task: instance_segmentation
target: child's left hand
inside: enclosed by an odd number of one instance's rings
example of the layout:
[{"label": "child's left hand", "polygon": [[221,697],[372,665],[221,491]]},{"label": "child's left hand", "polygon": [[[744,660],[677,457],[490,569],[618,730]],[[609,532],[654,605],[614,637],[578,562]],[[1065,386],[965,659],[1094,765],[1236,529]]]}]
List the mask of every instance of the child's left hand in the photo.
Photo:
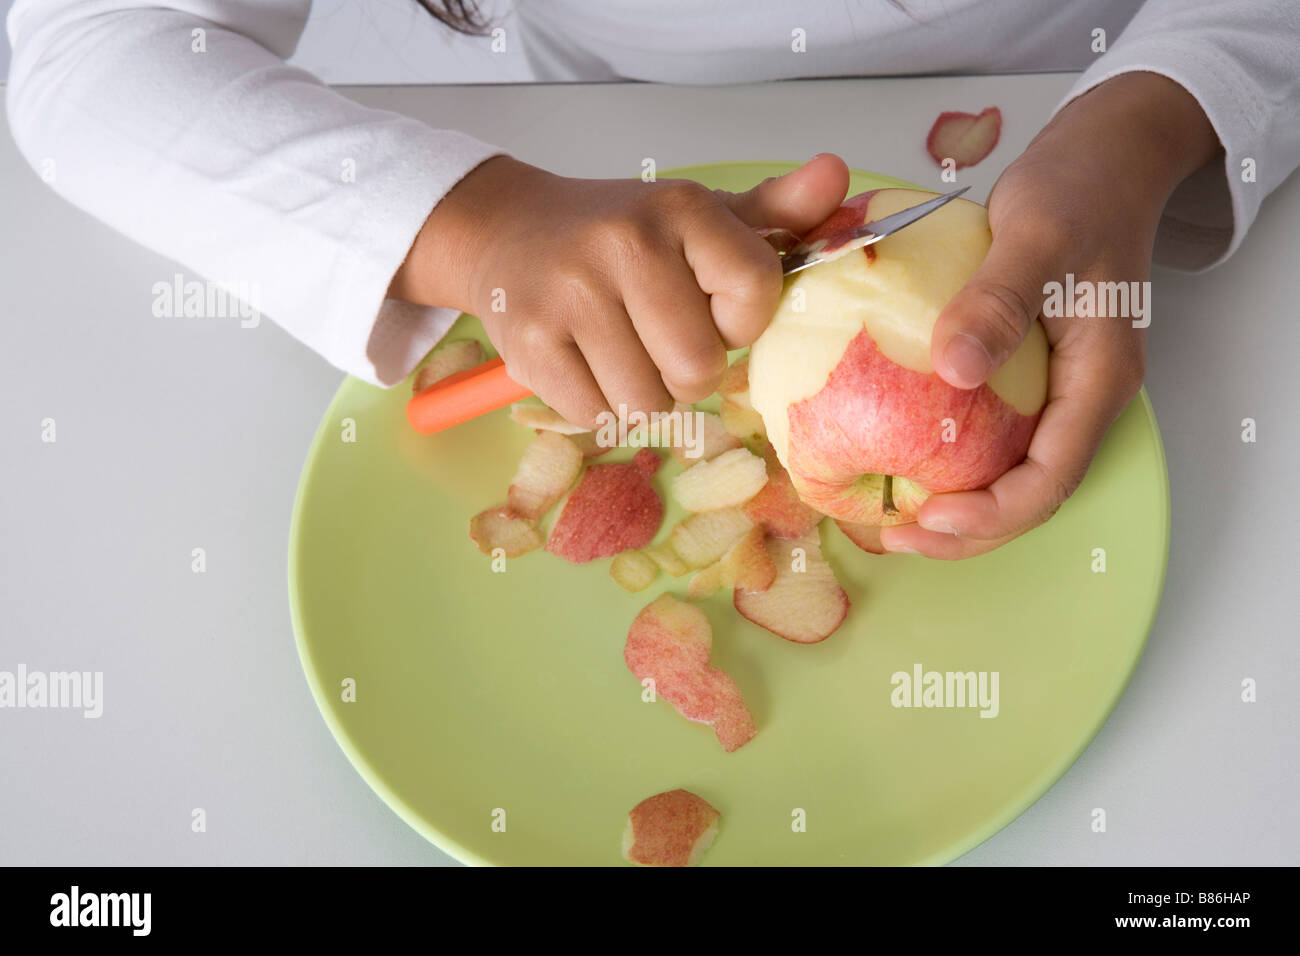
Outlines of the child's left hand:
[{"label": "child's left hand", "polygon": [[[932,339],[932,361],[937,373],[953,386],[976,388],[1018,348],[1044,302],[1044,285],[1073,273],[1076,282],[1145,282],[1149,276],[1153,245],[1162,210],[1178,183],[1213,158],[1219,140],[1196,100],[1182,87],[1159,74],[1135,72],[1111,79],[1066,106],[999,178],[988,202],[993,245],[981,268],[939,317]],[[1077,488],[1108,429],[1141,387],[1145,369],[1145,321],[1136,329],[1132,317],[1043,318],[1052,348],[1047,402],[1025,460],[984,490],[934,495],[923,505],[916,524],[883,528],[881,542],[888,551],[912,551],[936,558],[963,558],[989,551],[1048,520]]]}]

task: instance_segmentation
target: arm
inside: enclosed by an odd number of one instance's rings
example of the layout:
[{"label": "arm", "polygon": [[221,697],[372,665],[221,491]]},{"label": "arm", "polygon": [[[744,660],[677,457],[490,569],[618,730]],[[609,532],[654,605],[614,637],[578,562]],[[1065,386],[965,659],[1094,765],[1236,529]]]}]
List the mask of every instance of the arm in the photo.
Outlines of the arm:
[{"label": "arm", "polygon": [[[932,360],[941,377],[959,387],[977,387],[1013,352],[1043,304],[1045,282],[1062,281],[1066,273],[1090,282],[1146,281],[1154,253],[1169,264],[1191,269],[1208,267],[1236,251],[1264,196],[1300,165],[1300,8],[1283,0],[1249,0],[1228,4],[1206,0],[1149,0],[1111,50],[1087,71],[1052,121],[998,180],[988,202],[995,241],[985,264],[939,318],[932,341]],[[1122,318],[1048,318],[1043,321],[1053,348],[1048,401],[1025,462],[983,491],[933,496],[920,511],[918,526],[884,530],[881,541],[888,550],[910,550],[941,558],[960,558],[988,551],[1047,520],[1079,485],[1109,426],[1141,386],[1145,365],[1145,332]]]},{"label": "arm", "polygon": [[[1109,50],[1083,74],[1059,107],[1057,115],[1077,99],[1107,80],[1140,71],[1164,75],[1188,93],[1212,128],[1224,151],[1182,178],[1162,211],[1155,241],[1155,261],[1182,269],[1206,269],[1235,253],[1266,197],[1300,165],[1300,6],[1290,0],[1148,0]],[[1253,167],[1253,175],[1243,175],[1245,162]]]},{"label": "arm", "polygon": [[305,0],[265,0],[256,4],[193,0],[170,4],[73,0],[17,0],[7,23],[14,52],[6,101],[14,136],[24,155],[66,199],[140,243],[211,279],[251,286],[261,293],[255,307],[334,364],[374,383],[389,385],[401,380],[449,326],[457,312],[386,301],[388,286],[430,211],[467,172],[501,150],[455,131],[438,130],[394,113],[364,108],[282,61],[292,53],[311,5]]}]

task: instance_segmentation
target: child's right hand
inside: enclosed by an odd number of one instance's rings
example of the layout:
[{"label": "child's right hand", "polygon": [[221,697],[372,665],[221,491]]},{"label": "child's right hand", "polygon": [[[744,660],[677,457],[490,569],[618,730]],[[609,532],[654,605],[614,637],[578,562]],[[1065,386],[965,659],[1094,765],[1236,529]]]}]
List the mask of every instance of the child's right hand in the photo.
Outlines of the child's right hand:
[{"label": "child's right hand", "polygon": [[576,424],[596,426],[599,413],[666,410],[674,401],[695,402],[713,393],[727,364],[726,351],[750,344],[767,327],[783,289],[778,254],[754,232],[756,227],[783,227],[800,235],[825,220],[845,198],[850,180],[845,162],[834,154],[820,154],[797,170],[739,194],[711,190],[688,180],[583,180],[558,176],[503,155],[485,161],[454,187],[434,209],[389,289],[390,296],[427,305],[448,306],[478,315],[512,377]]}]

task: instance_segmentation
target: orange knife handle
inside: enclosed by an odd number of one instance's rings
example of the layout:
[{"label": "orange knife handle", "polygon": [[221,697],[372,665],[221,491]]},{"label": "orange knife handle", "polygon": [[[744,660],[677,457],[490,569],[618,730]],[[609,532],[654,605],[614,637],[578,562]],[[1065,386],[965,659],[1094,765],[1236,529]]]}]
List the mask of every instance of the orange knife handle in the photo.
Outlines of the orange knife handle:
[{"label": "orange knife handle", "polygon": [[406,407],[408,421],[417,432],[430,434],[438,432],[530,396],[531,392],[511,379],[506,372],[504,360],[498,357],[479,366],[453,375],[433,384],[410,399]]}]

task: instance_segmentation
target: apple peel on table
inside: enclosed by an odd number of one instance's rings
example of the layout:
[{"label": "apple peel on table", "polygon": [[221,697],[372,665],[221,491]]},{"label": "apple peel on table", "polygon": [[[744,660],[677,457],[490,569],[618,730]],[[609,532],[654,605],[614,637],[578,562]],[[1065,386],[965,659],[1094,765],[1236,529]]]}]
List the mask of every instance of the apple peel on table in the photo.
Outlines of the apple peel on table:
[{"label": "apple peel on table", "polygon": [[589,465],[566,500],[547,542],[547,550],[573,563],[585,563],[598,558],[614,556],[624,551],[643,547],[653,539],[663,519],[664,503],[648,479],[657,471],[663,460],[656,452],[643,448],[628,462]]},{"label": "apple peel on table", "polygon": [[636,550],[627,550],[615,556],[610,567],[610,576],[624,589],[633,593],[643,590],[651,584],[659,574],[658,564],[649,556],[642,551]]},{"label": "apple peel on table", "polygon": [[766,535],[761,528],[753,527],[717,562],[697,572],[688,584],[688,597],[693,600],[707,597],[721,588],[755,591],[764,590],[771,586],[777,575],[777,568],[766,546]]},{"label": "apple peel on table", "polygon": [[413,380],[413,392],[416,394],[450,376],[476,367],[484,362],[485,356],[481,343],[476,340],[470,339],[450,342],[443,344],[432,353],[426,363],[417,371]]},{"label": "apple peel on table", "polygon": [[[958,198],[897,233],[866,247],[790,276],[772,322],[751,348],[749,367],[750,400],[763,419],[770,440],[801,501],[822,513],[853,524],[881,526],[911,523],[930,494],[983,488],[1023,460],[1047,395],[1048,344],[1040,322],[1034,322],[1021,346],[982,386],[968,390],[949,385],[935,373],[930,360],[931,337],[938,315],[980,266],[992,242],[985,209],[981,205]],[[933,193],[903,189],[880,189],[855,196],[806,238],[805,242],[898,212],[933,197]]]},{"label": "apple peel on table", "polygon": [[747,743],[756,733],[754,721],[734,681],[725,672],[709,664],[712,648],[712,630],[704,611],[664,593],[644,608],[633,621],[624,647],[624,659],[630,671],[642,682],[652,680],[656,697],[667,701],[687,720],[711,726],[724,750],[732,752]]},{"label": "apple peel on table", "polygon": [[775,580],[764,590],[735,590],[733,599],[736,610],[750,621],[787,640],[807,644],[823,641],[838,629],[847,615],[851,603],[836,579],[832,567],[821,554],[819,531],[815,528],[804,536],[796,539],[767,538],[766,546],[776,568]]},{"label": "apple peel on table", "polygon": [[707,567],[717,561],[750,530],[752,524],[739,508],[726,508],[692,514],[675,525],[669,536],[667,544],[671,549],[689,568],[696,569]]},{"label": "apple peel on table", "polygon": [[754,410],[750,400],[748,377],[748,356],[735,361],[724,373],[717,391],[721,398],[720,418],[725,430],[747,444],[759,444],[766,442],[766,435],[761,415]]},{"label": "apple peel on table", "polygon": [[515,512],[508,507],[497,507],[484,510],[470,519],[469,532],[471,539],[483,554],[492,555],[498,550],[507,558],[517,557],[542,546],[544,539],[534,521]]},{"label": "apple peel on table", "polygon": [[743,447],[727,451],[710,460],[702,461],[686,469],[673,478],[671,488],[674,499],[688,511],[701,512],[742,505],[757,494],[767,482],[767,470],[763,460]]},{"label": "apple peel on table", "polygon": [[642,866],[667,867],[683,867],[697,864],[717,836],[721,814],[700,797],[684,789],[678,789],[646,798],[629,812],[627,825],[623,835],[622,856],[630,862]]},{"label": "apple peel on table", "polygon": [[888,553],[881,542],[881,526],[855,524],[835,519],[834,523],[845,536],[860,549],[874,554],[883,555]]},{"label": "apple peel on table", "polygon": [[795,538],[803,536],[823,519],[823,514],[803,503],[795,489],[790,477],[778,459],[774,449],[769,442],[764,446],[764,458],[768,479],[762,489],[743,506],[744,513],[756,525],[772,536],[784,538]]},{"label": "apple peel on table", "polygon": [[541,431],[525,451],[507,493],[507,504],[510,510],[528,519],[538,520],[556,504],[572,485],[581,470],[583,457],[581,449],[571,440],[563,435],[552,431]]},{"label": "apple peel on table", "polygon": [[980,162],[990,154],[999,141],[1002,122],[1001,110],[996,107],[989,107],[977,114],[954,111],[943,112],[936,120],[927,137],[927,151],[938,165],[943,166],[945,161],[951,158],[955,169],[967,168]]},{"label": "apple peel on table", "polygon": [[596,458],[611,449],[600,445],[594,432],[570,422],[549,406],[534,404],[517,403],[511,406],[510,416],[513,421],[525,427],[533,428],[537,432],[556,432],[569,438],[580,450],[584,459]]},{"label": "apple peel on table", "polygon": [[698,463],[710,461],[728,451],[741,448],[740,440],[728,432],[720,416],[714,413],[694,410],[688,405],[680,405],[676,408],[684,416],[689,415],[693,417],[692,427],[693,431],[688,442],[686,434],[675,433],[669,443],[672,456],[678,463],[690,467]]},{"label": "apple peel on table", "polygon": [[665,541],[642,549],[641,553],[650,558],[660,571],[672,577],[680,577],[688,573],[691,569],[686,563],[672,548],[669,543]]}]

